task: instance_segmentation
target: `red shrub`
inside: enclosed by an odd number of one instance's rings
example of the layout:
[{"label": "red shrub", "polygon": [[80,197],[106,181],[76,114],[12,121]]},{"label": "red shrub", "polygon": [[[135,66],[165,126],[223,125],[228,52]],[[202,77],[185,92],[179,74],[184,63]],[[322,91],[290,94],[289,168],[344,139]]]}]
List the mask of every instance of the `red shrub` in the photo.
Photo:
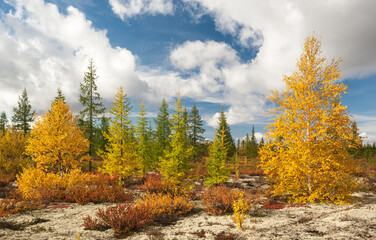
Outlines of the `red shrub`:
[{"label": "red shrub", "polygon": [[130,231],[135,231],[145,226],[153,221],[153,214],[152,214],[149,206],[144,205],[136,206],[132,206],[128,203],[125,203],[103,209],[98,208],[96,215],[99,219],[93,219],[88,215],[84,220],[84,225],[85,229],[92,230],[96,229],[97,230],[103,229],[107,227],[111,227],[117,233],[126,233]]},{"label": "red shrub", "polygon": [[286,203],[282,203],[277,201],[269,201],[264,204],[264,208],[269,209],[273,209],[277,210],[285,208],[287,204]]}]

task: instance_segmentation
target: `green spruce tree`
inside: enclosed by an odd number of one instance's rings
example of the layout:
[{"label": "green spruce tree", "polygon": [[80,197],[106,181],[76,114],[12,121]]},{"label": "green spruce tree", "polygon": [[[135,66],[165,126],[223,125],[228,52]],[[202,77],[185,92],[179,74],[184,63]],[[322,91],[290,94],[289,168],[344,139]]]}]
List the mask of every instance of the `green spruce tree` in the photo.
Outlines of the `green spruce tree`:
[{"label": "green spruce tree", "polygon": [[25,87],[22,94],[19,98],[18,102],[18,106],[17,108],[13,108],[14,114],[12,118],[13,125],[14,129],[23,131],[25,135],[31,130],[30,123],[33,122],[33,118],[35,113],[36,112],[31,110],[31,105],[29,100],[26,88]]},{"label": "green spruce tree", "polygon": [[170,147],[170,146],[171,125],[168,110],[169,107],[165,99],[163,99],[157,116],[154,120],[155,126],[156,126],[155,137],[155,153],[157,157],[158,158],[163,156],[164,152],[169,151]]},{"label": "green spruce tree", "polygon": [[[95,156],[95,151],[94,147],[95,145],[94,141],[95,137],[95,121],[99,115],[105,113],[105,107],[103,106],[102,99],[97,91],[96,81],[98,77],[96,73],[96,67],[95,67],[92,59],[89,59],[88,71],[84,73],[84,78],[82,83],[80,83],[80,98],[79,100],[82,105],[84,109],[80,113],[80,123],[81,127],[85,130],[85,134],[90,143],[89,152],[90,156]],[[91,166],[91,160],[89,163],[89,171],[93,167]]]},{"label": "green spruce tree", "polygon": [[65,97],[63,93],[61,88],[59,88],[61,87],[57,88],[57,95],[54,99],[55,103],[56,102],[61,99],[62,99],[65,104]]},{"label": "green spruce tree", "polygon": [[254,158],[258,156],[258,152],[257,141],[255,135],[255,130],[253,125],[252,129],[250,143],[250,157]]},{"label": "green spruce tree", "polygon": [[5,111],[3,111],[0,116],[0,132],[5,132],[5,131],[7,127],[8,121]]},{"label": "green spruce tree", "polygon": [[139,157],[141,162],[141,166],[143,173],[144,173],[151,170],[155,167],[155,162],[153,158],[153,149],[151,136],[150,129],[150,123],[147,118],[146,115],[146,110],[143,101],[142,101],[139,108],[139,116],[138,114],[137,120],[136,135],[138,144],[137,147],[137,153]]},{"label": "green spruce tree", "polygon": [[193,158],[196,159],[200,153],[199,151],[202,147],[204,139],[205,138],[201,135],[206,131],[203,127],[203,122],[200,117],[198,109],[194,103],[188,118],[189,131],[188,135],[191,146],[192,144],[193,150]]},{"label": "green spruce tree", "polygon": [[224,131],[224,140],[228,149],[227,152],[227,157],[232,157],[236,151],[236,149],[235,144],[230,131],[230,128],[227,122],[227,119],[224,112],[223,107],[222,108],[218,121],[219,127],[217,133],[217,137],[220,138],[220,134]]}]

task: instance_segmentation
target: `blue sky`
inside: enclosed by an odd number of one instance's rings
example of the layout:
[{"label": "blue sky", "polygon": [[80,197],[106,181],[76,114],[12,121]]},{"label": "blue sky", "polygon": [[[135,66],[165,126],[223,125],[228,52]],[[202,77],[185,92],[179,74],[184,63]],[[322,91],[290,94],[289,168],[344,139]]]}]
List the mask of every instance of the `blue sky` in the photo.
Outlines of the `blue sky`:
[{"label": "blue sky", "polygon": [[219,111],[224,107],[234,138],[243,137],[254,125],[258,136],[262,136],[267,122],[272,120],[264,112],[270,107],[264,98],[272,89],[283,89],[282,73],[288,75],[293,72],[305,38],[314,32],[321,36],[324,54],[328,59],[342,56],[343,82],[349,86],[349,92],[343,96],[343,101],[359,124],[360,132],[370,142],[376,141],[376,77],[376,30],[373,25],[376,19],[376,1],[305,1],[292,0],[276,1],[236,0],[232,1],[220,0],[58,0],[6,0],[0,3],[0,110],[5,110],[10,117],[24,86],[28,90],[33,108],[40,114],[46,110],[55,94],[57,87],[61,87],[74,111],[78,112],[81,108],[78,100],[80,83],[90,57],[94,58],[98,71],[98,87],[105,104],[109,107],[118,86],[123,85],[136,109],[139,102],[144,99],[151,117],[155,115],[163,97],[168,99],[171,106],[176,93],[180,89],[188,110],[196,103],[207,128],[205,137],[212,139]]}]

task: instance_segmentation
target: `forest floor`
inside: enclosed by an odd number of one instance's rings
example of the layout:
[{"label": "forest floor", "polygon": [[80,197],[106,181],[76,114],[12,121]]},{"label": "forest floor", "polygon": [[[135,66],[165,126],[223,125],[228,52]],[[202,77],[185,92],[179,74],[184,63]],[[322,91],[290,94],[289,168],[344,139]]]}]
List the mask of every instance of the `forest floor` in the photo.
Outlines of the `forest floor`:
[{"label": "forest floor", "polygon": [[[376,239],[376,194],[372,192],[359,192],[354,195],[364,199],[349,205],[322,204],[318,205],[311,204],[303,205],[288,205],[281,209],[268,209],[262,208],[246,219],[243,230],[239,230],[232,219],[232,215],[215,216],[205,212],[200,201],[196,201],[196,206],[193,213],[181,218],[169,225],[153,224],[127,236],[126,239],[218,239],[226,240],[237,239]],[[82,218],[88,215],[94,216],[97,209],[113,205],[114,204],[92,204],[82,205],[66,203],[53,203],[42,209],[7,216],[0,220],[0,239],[106,239],[115,239],[113,229],[104,231],[84,230]],[[254,186],[260,184],[264,188],[262,177],[255,176],[238,179],[242,185]]]}]

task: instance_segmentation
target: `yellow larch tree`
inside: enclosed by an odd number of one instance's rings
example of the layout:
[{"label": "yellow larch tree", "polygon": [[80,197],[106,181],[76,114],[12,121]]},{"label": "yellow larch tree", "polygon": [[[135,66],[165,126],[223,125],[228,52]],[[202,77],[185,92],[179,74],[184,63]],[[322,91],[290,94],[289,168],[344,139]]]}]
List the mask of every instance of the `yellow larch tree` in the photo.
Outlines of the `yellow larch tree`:
[{"label": "yellow larch tree", "polygon": [[274,116],[274,121],[267,126],[268,131],[266,135],[268,141],[260,152],[260,166],[271,181],[271,189],[274,195],[285,195],[295,202],[325,202],[344,203],[355,189],[356,185],[356,179],[354,173],[359,170],[359,163],[349,155],[348,148],[355,144],[359,144],[360,138],[354,139],[352,132],[352,121],[346,106],[341,105],[341,95],[346,92],[347,86],[337,81],[341,78],[340,65],[341,59],[333,60],[328,64],[322,53],[320,39],[314,34],[306,39],[303,48],[303,52],[298,61],[297,66],[298,70],[290,76],[284,76],[285,90],[281,92],[275,90],[268,98],[276,106],[271,112]]},{"label": "yellow larch tree", "polygon": [[135,131],[129,118],[131,111],[130,103],[127,97],[123,90],[123,87],[119,87],[118,91],[115,95],[113,105],[110,110],[110,115],[109,122],[110,124],[108,133],[103,133],[108,142],[106,146],[106,151],[99,151],[99,154],[104,160],[103,168],[101,168],[101,172],[112,174],[117,172],[120,176],[121,180],[126,178],[136,173],[140,170],[140,160],[137,154],[137,143],[134,135]]},{"label": "yellow larch tree", "polygon": [[77,168],[83,158],[88,151],[89,144],[88,140],[83,137],[83,132],[77,127],[77,119],[70,110],[68,105],[61,99],[53,102],[50,110],[49,108],[35,123],[30,134],[26,148],[26,153],[36,162],[37,168],[44,170],[46,172],[60,172],[60,174],[69,172],[69,170]]}]

